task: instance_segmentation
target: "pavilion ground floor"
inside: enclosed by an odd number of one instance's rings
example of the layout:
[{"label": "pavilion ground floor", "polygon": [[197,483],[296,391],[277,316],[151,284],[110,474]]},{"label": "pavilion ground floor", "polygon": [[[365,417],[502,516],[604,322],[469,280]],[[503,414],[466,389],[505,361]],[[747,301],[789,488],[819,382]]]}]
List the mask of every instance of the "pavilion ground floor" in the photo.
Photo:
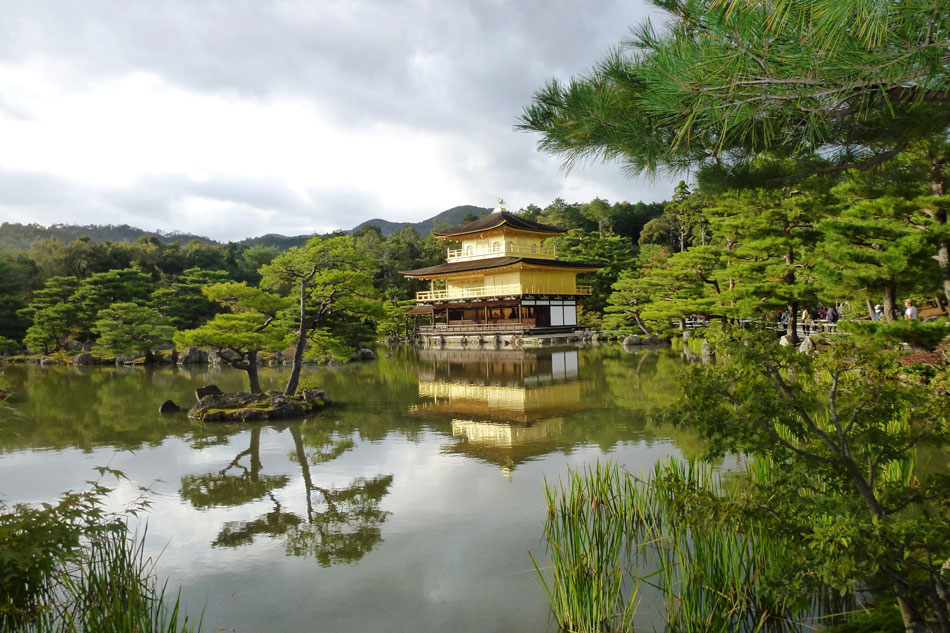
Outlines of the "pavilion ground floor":
[{"label": "pavilion ground floor", "polygon": [[454,334],[511,333],[535,334],[574,331],[577,327],[577,305],[575,296],[525,295],[515,298],[491,298],[420,304],[411,314],[429,316],[429,323],[418,327],[419,333],[425,335]]}]

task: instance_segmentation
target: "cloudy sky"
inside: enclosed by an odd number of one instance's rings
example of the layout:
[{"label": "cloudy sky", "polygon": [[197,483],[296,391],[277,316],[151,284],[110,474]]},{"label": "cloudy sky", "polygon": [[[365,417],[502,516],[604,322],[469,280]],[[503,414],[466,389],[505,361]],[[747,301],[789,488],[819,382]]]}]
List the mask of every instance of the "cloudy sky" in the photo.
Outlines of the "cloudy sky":
[{"label": "cloudy sky", "polygon": [[660,200],[670,196],[670,183],[625,178],[616,165],[588,165],[565,174],[558,159],[537,153],[535,135],[512,131],[515,119],[546,79],[582,73],[644,18],[662,21],[662,14],[639,0],[181,0],[4,0],[0,32],[0,222],[129,224],[151,230],[194,232],[222,240],[269,233],[298,234],[349,228],[374,216],[396,221],[418,221],[461,203],[489,206],[501,195],[514,210],[532,202],[544,206],[556,197],[582,202],[598,196],[614,201]]}]

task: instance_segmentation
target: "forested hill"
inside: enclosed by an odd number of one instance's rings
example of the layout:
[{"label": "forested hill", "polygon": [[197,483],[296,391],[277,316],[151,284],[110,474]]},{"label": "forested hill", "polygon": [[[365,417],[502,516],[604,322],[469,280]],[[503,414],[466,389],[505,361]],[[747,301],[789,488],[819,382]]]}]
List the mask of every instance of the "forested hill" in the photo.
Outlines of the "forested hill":
[{"label": "forested hill", "polygon": [[392,222],[381,219],[374,219],[366,221],[353,228],[350,233],[354,232],[368,225],[373,225],[379,227],[383,236],[388,236],[395,232],[408,226],[413,227],[420,236],[426,236],[439,224],[447,227],[458,226],[467,215],[472,214],[479,217],[488,213],[492,209],[468,205],[454,207],[426,220],[414,223],[404,222]]},{"label": "forested hill", "polygon": [[[143,237],[152,237],[164,243],[178,242],[183,245],[193,241],[209,244],[219,244],[215,240],[202,236],[186,233],[174,232],[148,231],[127,225],[70,225],[58,224],[47,227],[37,224],[2,223],[0,227],[0,249],[26,250],[34,242],[45,239],[54,238],[65,244],[81,237],[87,237],[94,243],[115,242],[134,242]],[[486,208],[464,205],[449,209],[421,222],[391,222],[381,219],[368,220],[347,232],[351,233],[367,225],[377,225],[385,237],[400,229],[411,225],[421,237],[427,236],[436,225],[455,226],[461,223],[463,218],[471,213],[479,217],[490,211]],[[278,233],[243,239],[237,243],[246,246],[260,246],[275,247],[282,251],[305,243],[312,235],[283,236]]]},{"label": "forested hill", "polygon": [[185,233],[174,232],[170,233],[147,231],[127,225],[68,225],[58,224],[47,227],[37,224],[28,224],[2,223],[0,227],[0,248],[13,249],[27,249],[33,242],[53,237],[63,243],[68,243],[80,237],[87,237],[96,243],[111,242],[133,242],[142,237],[153,237],[164,243],[178,242],[183,244],[194,241],[212,244],[216,242],[206,237]]}]

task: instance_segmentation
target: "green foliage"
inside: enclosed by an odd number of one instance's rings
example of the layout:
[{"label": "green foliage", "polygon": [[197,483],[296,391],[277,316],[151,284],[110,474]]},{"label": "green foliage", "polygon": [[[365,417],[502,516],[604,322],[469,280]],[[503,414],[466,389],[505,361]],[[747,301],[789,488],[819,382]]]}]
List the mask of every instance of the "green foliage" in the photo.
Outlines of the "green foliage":
[{"label": "green foliage", "polygon": [[99,335],[97,346],[106,351],[117,354],[149,355],[153,349],[170,344],[176,329],[153,308],[127,303],[115,303],[99,312],[93,328]]},{"label": "green foliage", "polygon": [[182,347],[191,346],[233,350],[243,352],[250,350],[261,351],[277,351],[285,347],[286,332],[275,326],[271,327],[272,317],[253,311],[234,313],[222,313],[217,315],[210,321],[197,328],[179,332],[174,335],[175,344]]},{"label": "green foliage", "polygon": [[112,270],[101,273],[96,273],[81,281],[74,295],[70,298],[70,302],[79,306],[79,327],[84,334],[92,329],[93,322],[101,311],[116,303],[127,303],[144,304],[150,299],[152,284],[151,277],[134,268]]},{"label": "green foliage", "polygon": [[45,353],[58,349],[64,345],[67,338],[77,326],[81,317],[79,308],[70,301],[79,287],[79,280],[75,277],[52,277],[46,281],[44,288],[36,291],[30,306],[18,312],[18,314],[31,320],[32,324],[27,331],[24,342],[27,347],[33,350],[41,350]]},{"label": "green foliage", "polygon": [[613,285],[607,300],[604,323],[605,327],[620,329],[631,329],[637,325],[645,335],[652,332],[644,325],[642,314],[653,300],[656,289],[653,278],[654,272],[669,268],[669,250],[652,245],[641,250],[637,258],[637,271],[624,271]]},{"label": "green foliage", "polygon": [[946,132],[950,116],[941,96],[950,86],[943,70],[944,36],[950,29],[950,4],[943,0],[927,6],[857,0],[816,0],[763,3],[750,0],[654,3],[671,14],[665,28],[657,31],[648,23],[634,30],[634,36],[600,62],[590,74],[564,83],[554,80],[537,92],[521,118],[521,129],[541,133],[540,148],[571,163],[586,158],[616,159],[632,173],[674,171],[701,166],[740,166],[761,152],[773,150],[823,158],[814,165],[798,164],[798,168],[810,169],[830,161],[838,165],[872,165],[914,140]]},{"label": "green foliage", "polygon": [[933,350],[950,334],[950,330],[947,326],[946,322],[942,320],[931,323],[924,323],[918,320],[910,320],[903,319],[891,322],[856,322],[842,323],[840,327],[843,331],[864,337],[868,337],[886,345],[893,346],[905,343],[914,348],[928,350]]},{"label": "green foliage", "polygon": [[257,356],[259,351],[278,351],[287,348],[288,332],[280,327],[279,314],[291,305],[287,298],[252,287],[243,282],[226,282],[203,287],[202,291],[207,298],[232,311],[217,314],[209,321],[196,328],[177,332],[174,336],[174,343],[180,347],[193,346],[229,350],[239,357],[232,365],[247,371],[250,391],[255,393],[260,391],[257,373]]},{"label": "green foliage", "polygon": [[0,336],[0,353],[7,353],[15,350],[20,348],[20,344],[16,341],[5,337]]},{"label": "green foliage", "polygon": [[800,540],[793,563],[801,586],[829,585],[842,592],[852,592],[858,582],[895,591],[908,612],[938,617],[948,580],[937,571],[950,555],[950,480],[943,473],[929,474],[914,470],[915,451],[928,447],[942,450],[950,443],[950,430],[944,398],[927,387],[897,380],[896,356],[862,337],[842,337],[828,350],[812,357],[778,345],[770,333],[725,331],[715,341],[721,364],[690,367],[681,383],[684,396],[667,414],[670,420],[697,430],[707,442],[707,457],[742,453],[762,467],[750,470],[740,511],[774,532]]},{"label": "green foliage", "polygon": [[560,259],[567,261],[577,261],[602,266],[599,270],[588,274],[593,290],[592,296],[581,299],[581,305],[588,311],[603,311],[610,288],[617,280],[623,271],[629,269],[634,259],[632,246],[629,241],[619,236],[611,234],[602,235],[594,233],[588,233],[581,229],[573,229],[563,236],[556,239],[557,252]]},{"label": "green foliage", "polygon": [[[729,191],[715,200],[709,211],[713,232],[732,245],[726,256],[731,260],[727,275],[739,280],[731,294],[739,313],[745,316],[788,309],[794,313],[802,306],[812,306],[817,301],[818,285],[812,272],[814,248],[820,237],[817,228],[818,221],[834,212],[834,201],[829,195],[830,180],[816,177],[796,187],[764,188]],[[768,168],[769,161],[762,161],[756,164]]]},{"label": "green foliage", "polygon": [[221,311],[220,305],[204,296],[202,289],[213,284],[226,282],[228,275],[224,270],[207,271],[196,268],[187,269],[173,282],[168,287],[156,289],[150,298],[161,315],[167,319],[177,329],[187,329],[197,327]]},{"label": "green foliage", "polygon": [[182,633],[194,630],[187,618],[179,624],[178,601],[171,603],[155,578],[154,561],[144,556],[144,541],[129,534],[126,521],[129,515],[135,515],[148,504],[142,501],[127,509],[128,515],[111,515],[103,510],[102,498],[110,491],[97,482],[85,491],[64,493],[56,503],[31,506],[20,504],[10,507],[0,504],[0,541],[4,545],[0,562],[0,629],[7,630],[76,633],[92,631],[139,631],[143,633]]},{"label": "green foliage", "polygon": [[411,336],[416,323],[415,318],[406,314],[415,307],[415,299],[398,301],[393,297],[388,297],[383,303],[384,315],[377,323],[377,333],[385,337],[391,337],[398,338]]},{"label": "green foliage", "polygon": [[[296,306],[284,314],[286,329],[296,331],[293,346],[302,353],[308,342],[310,346],[309,354],[315,357],[346,354],[372,338],[375,328],[372,324],[382,315],[382,307],[376,298],[369,262],[358,250],[356,241],[352,237],[344,235],[323,238],[315,236],[302,247],[290,249],[262,269],[262,287],[291,298]],[[295,354],[293,368],[286,391],[289,395],[295,392],[300,370],[300,354]],[[375,239],[376,232],[367,232],[362,238]]]}]

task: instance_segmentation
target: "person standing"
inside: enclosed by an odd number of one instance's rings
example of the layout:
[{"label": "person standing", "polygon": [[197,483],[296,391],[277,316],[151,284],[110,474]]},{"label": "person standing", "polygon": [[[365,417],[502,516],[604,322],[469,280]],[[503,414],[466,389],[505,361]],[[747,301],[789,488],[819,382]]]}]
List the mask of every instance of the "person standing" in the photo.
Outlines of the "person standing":
[{"label": "person standing", "polygon": [[911,299],[906,299],[905,304],[906,308],[904,313],[905,319],[916,320],[918,317],[918,312]]}]

